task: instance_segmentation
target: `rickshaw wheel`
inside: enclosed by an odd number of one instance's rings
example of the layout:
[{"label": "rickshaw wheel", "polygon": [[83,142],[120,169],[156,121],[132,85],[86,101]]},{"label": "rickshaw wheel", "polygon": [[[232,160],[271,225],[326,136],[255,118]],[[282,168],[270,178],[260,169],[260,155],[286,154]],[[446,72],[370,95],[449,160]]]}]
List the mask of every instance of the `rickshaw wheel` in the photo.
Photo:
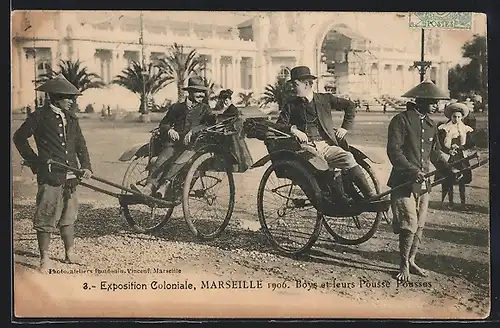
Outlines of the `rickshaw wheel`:
[{"label": "rickshaw wheel", "polygon": [[[320,201],[322,196],[320,188],[314,176],[309,172],[298,162],[291,160],[283,160],[272,164],[264,173],[259,185],[257,197],[257,206],[259,219],[261,227],[269,242],[279,251],[289,256],[296,256],[304,253],[311,249],[317,240],[321,232],[323,215],[314,207],[313,203]],[[278,197],[284,198],[286,203],[284,207],[266,213],[265,208],[272,200],[273,192],[267,188],[277,190],[280,188],[288,189],[282,192],[288,195],[280,195],[276,193]],[[285,226],[292,223],[292,231],[288,232],[288,236],[281,236],[278,228],[270,227],[273,221],[279,221]],[[283,218],[286,214],[287,210],[297,211],[301,208],[305,208],[308,203],[310,210],[310,215],[306,216],[296,213],[295,222],[293,217],[289,218]],[[280,187],[266,187],[271,178],[284,179],[277,177],[281,175],[286,174],[288,182],[284,185]],[[302,199],[296,198],[296,192],[292,193],[294,189],[301,189],[304,194]],[[309,227],[306,227],[303,232],[297,231],[303,225],[309,223]],[[291,241],[292,235],[297,235],[295,236],[302,239],[299,241]],[[273,220],[271,215],[278,217]],[[300,181],[300,186],[295,182]],[[294,180],[289,179],[290,175]],[[308,216],[311,220],[306,220]],[[274,173],[274,177],[270,176]],[[294,203],[290,208],[290,204]]]},{"label": "rickshaw wheel", "polygon": [[[377,230],[383,216],[382,212],[375,213],[371,212],[367,212],[355,217],[332,217],[324,216],[323,225],[328,233],[333,237],[336,243],[347,245],[357,245],[366,242],[374,235]],[[369,179],[372,183],[376,193],[380,194],[380,184],[369,164],[364,161],[360,161],[360,165]],[[367,231],[361,225],[360,218],[361,216],[365,217]],[[346,225],[347,227],[355,232],[352,235],[348,232],[342,231]],[[334,229],[332,226],[335,220],[339,221],[340,225]]]},{"label": "rickshaw wheel", "polygon": [[[127,222],[135,232],[142,233],[148,233],[155,232],[161,229],[170,219],[174,209],[174,207],[162,208],[156,207],[152,207],[144,203],[145,204],[123,205],[122,208],[123,214]],[[123,186],[129,188],[131,183],[145,184],[144,183],[148,175],[147,167],[148,163],[148,157],[137,157],[129,165],[124,175],[122,183]],[[144,218],[144,223],[139,219]],[[126,190],[121,193],[127,194]]]},{"label": "rickshaw wheel", "polygon": [[[212,240],[219,236],[227,226],[231,218],[234,209],[235,201],[235,184],[231,165],[221,159],[219,154],[209,152],[202,153],[194,160],[186,174],[183,190],[183,205],[184,217],[189,228],[193,235],[202,240]],[[214,195],[214,191],[219,183],[223,183],[224,177],[227,177],[227,186],[220,196]],[[220,204],[228,209],[226,211],[213,208]],[[205,213],[199,217],[195,217],[199,212],[203,212],[205,209]],[[224,167],[214,167],[214,162],[218,163]],[[223,205],[219,203],[227,201],[227,204]],[[217,174],[219,178],[215,177]]]}]

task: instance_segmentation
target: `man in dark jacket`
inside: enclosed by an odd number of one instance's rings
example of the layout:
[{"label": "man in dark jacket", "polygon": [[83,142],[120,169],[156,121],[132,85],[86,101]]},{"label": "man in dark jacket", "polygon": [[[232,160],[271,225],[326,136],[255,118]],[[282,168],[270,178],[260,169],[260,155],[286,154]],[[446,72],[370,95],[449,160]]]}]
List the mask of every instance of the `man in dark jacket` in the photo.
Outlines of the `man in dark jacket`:
[{"label": "man in dark jacket", "polygon": [[[188,91],[188,95],[185,102],[173,104],[169,109],[159,125],[162,140],[163,140],[162,150],[154,163],[142,192],[148,195],[156,195],[158,192],[160,197],[164,197],[164,194],[168,186],[159,190],[164,171],[163,167],[169,159],[173,158],[174,154],[180,154],[191,141],[192,136],[206,127],[215,124],[215,118],[209,106],[203,102],[208,90],[200,77],[194,77],[188,79],[188,86],[182,89]],[[141,190],[136,185],[132,184],[131,188],[137,191]]]},{"label": "man in dark jacket", "polygon": [[[328,93],[321,94],[313,92],[313,84],[316,77],[310,73],[309,67],[299,66],[291,69],[291,79],[298,96],[293,98],[281,108],[277,123],[280,128],[292,134],[305,146],[310,145],[315,148],[320,155],[324,157],[330,167],[341,169],[348,173],[365,198],[369,198],[375,195],[375,191],[371,187],[362,170],[351,153],[339,146],[338,140],[344,139],[348,131],[353,125],[356,112],[354,103],[349,100],[336,97]],[[335,129],[331,111],[336,110],[345,112],[341,128]]]},{"label": "man in dark jacket", "polygon": [[409,281],[410,273],[426,276],[428,274],[416,264],[415,259],[421,241],[428,210],[430,181],[424,178],[426,173],[430,170],[429,166],[431,162],[436,168],[441,169],[446,166],[446,161],[440,149],[440,145],[437,138],[437,127],[435,123],[428,115],[433,105],[440,99],[447,99],[449,98],[430,81],[425,81],[402,96],[416,99],[407,103],[407,110],[396,115],[391,119],[388,130],[387,154],[393,167],[389,177],[387,185],[392,188],[399,186],[410,181],[415,181],[407,187],[395,189],[391,194],[391,204],[393,215],[393,229],[395,233],[399,234],[400,268],[396,278],[401,281]]},{"label": "man in dark jacket", "polygon": [[[78,263],[74,250],[74,224],[77,218],[78,204],[75,190],[78,183],[77,175],[81,172],[70,172],[54,165],[47,165],[47,160],[51,159],[65,164],[72,167],[78,168],[78,160],[80,164],[83,178],[91,178],[91,165],[85,139],[82,133],[77,117],[70,110],[76,96],[81,94],[76,88],[60,74],[36,89],[48,93],[50,98],[49,104],[32,113],[14,134],[13,140],[20,154],[32,171],[37,176],[38,188],[36,199],[37,208],[34,219],[34,229],[36,230],[41,259],[40,268],[43,272],[50,266],[49,255],[49,246],[52,232],[53,234],[58,228],[65,247],[65,263]],[[37,147],[38,155],[31,147],[28,140],[33,135]]]}]

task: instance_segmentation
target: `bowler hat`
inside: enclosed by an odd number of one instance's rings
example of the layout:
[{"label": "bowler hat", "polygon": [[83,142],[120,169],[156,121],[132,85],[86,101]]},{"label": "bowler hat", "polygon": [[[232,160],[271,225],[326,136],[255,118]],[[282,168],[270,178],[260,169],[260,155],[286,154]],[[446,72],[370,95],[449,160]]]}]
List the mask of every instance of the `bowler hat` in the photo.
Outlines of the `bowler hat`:
[{"label": "bowler hat", "polygon": [[208,87],[206,87],[202,78],[200,77],[195,76],[188,79],[188,83],[187,87],[184,87],[183,90],[190,91],[199,91],[204,92],[209,90]]},{"label": "bowler hat", "polygon": [[298,79],[298,80],[307,79],[316,79],[317,77],[311,74],[309,67],[305,66],[298,66],[291,69],[290,73],[291,79],[292,81]]},{"label": "bowler hat", "polygon": [[49,80],[37,88],[35,90],[52,94],[77,95],[81,95],[81,92],[61,74]]},{"label": "bowler hat", "polygon": [[406,92],[402,97],[411,98],[430,99],[434,100],[449,99],[449,97],[442,91],[430,80],[424,80],[423,82]]},{"label": "bowler hat", "polygon": [[456,112],[461,112],[464,118],[468,116],[470,112],[470,111],[469,107],[465,104],[456,102],[458,103],[453,103],[446,106],[444,110],[444,115],[449,119],[451,119],[451,116]]}]

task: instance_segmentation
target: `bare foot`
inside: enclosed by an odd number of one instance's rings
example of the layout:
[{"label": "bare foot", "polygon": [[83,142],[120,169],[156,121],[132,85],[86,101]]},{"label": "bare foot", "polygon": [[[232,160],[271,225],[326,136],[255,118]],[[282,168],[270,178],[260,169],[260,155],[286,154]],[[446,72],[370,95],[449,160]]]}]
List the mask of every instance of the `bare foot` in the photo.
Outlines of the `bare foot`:
[{"label": "bare foot", "polygon": [[427,277],[428,275],[428,273],[423,269],[416,265],[415,262],[410,262],[409,265],[410,265],[409,268],[411,273],[414,274],[424,277]]},{"label": "bare foot", "polygon": [[65,258],[63,261],[64,263],[71,264],[77,264],[81,265],[82,263],[81,259],[78,257],[73,253],[67,253]]},{"label": "bare foot", "polygon": [[49,258],[42,258],[40,261],[39,271],[42,273],[48,273],[48,271],[51,265],[51,262]]},{"label": "bare foot", "polygon": [[401,281],[410,281],[409,262],[405,262],[401,264],[399,272],[396,276],[396,280]]}]

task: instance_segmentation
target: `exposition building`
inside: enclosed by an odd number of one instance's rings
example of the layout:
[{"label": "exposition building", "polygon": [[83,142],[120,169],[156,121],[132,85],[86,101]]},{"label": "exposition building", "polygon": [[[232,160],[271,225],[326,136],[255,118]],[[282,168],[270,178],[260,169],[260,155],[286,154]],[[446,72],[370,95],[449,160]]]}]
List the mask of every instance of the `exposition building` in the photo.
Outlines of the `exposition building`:
[{"label": "exposition building", "polygon": [[[12,78],[13,107],[18,108],[34,103],[35,93],[33,80],[52,67],[57,67],[59,60],[80,60],[92,72],[99,74],[106,84],[132,61],[153,61],[165,55],[168,46],[178,42],[188,51],[193,48],[206,59],[207,68],[203,74],[219,85],[235,90],[235,96],[240,92],[253,92],[258,98],[267,84],[272,84],[278,76],[288,77],[290,68],[296,65],[308,65],[318,77],[317,89],[324,92],[326,87],[338,94],[369,99],[383,95],[398,96],[419,82],[418,70],[413,67],[413,62],[420,59],[420,30],[408,28],[408,13],[347,13],[265,12],[144,12],[141,18],[140,12],[102,12],[65,11],[61,12],[16,12],[13,16]],[[425,44],[425,60],[433,62],[428,72],[430,78],[443,90],[448,90],[448,71],[452,62],[445,52],[447,41],[440,30],[426,31]],[[105,89],[86,91],[79,101],[81,108],[90,103],[99,106],[103,104],[130,110],[137,110],[139,101],[137,96],[119,86],[109,84]],[[159,104],[166,98],[176,101],[176,88],[174,83],[154,97]]]}]

